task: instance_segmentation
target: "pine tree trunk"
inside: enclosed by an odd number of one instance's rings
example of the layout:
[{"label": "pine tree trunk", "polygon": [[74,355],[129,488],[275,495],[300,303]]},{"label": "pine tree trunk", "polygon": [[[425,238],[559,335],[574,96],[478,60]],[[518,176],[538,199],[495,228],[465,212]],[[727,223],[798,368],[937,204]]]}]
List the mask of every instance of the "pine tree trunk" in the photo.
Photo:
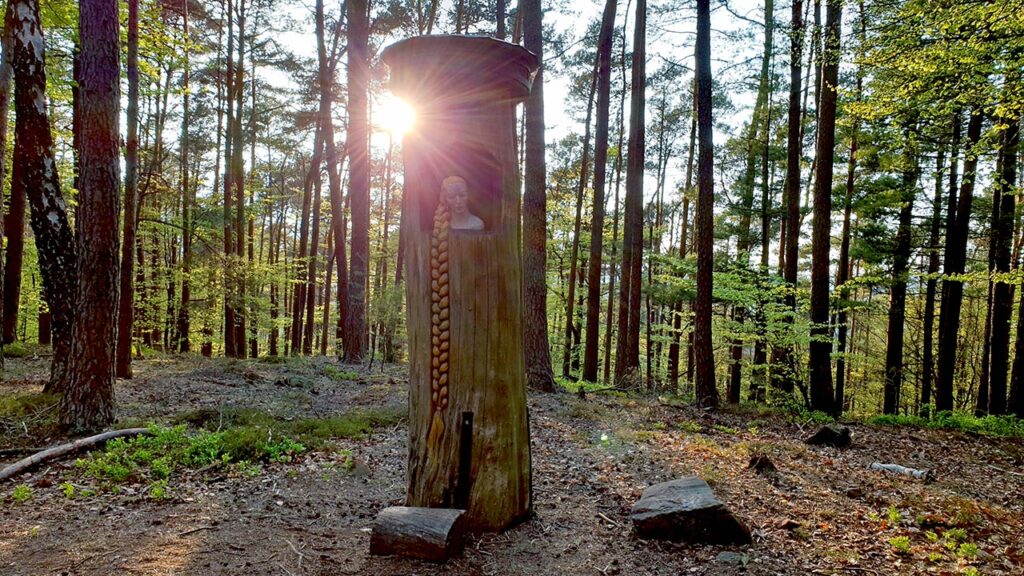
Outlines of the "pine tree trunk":
[{"label": "pine tree trunk", "polygon": [[238,26],[237,59],[234,70],[235,78],[233,85],[235,93],[235,114],[232,127],[234,145],[232,149],[231,168],[235,194],[233,222],[235,227],[235,245],[238,269],[236,280],[236,297],[239,304],[236,308],[236,322],[234,327],[235,357],[242,358],[246,357],[247,329],[246,308],[245,304],[247,287],[244,260],[246,243],[245,238],[245,183],[243,157],[244,150],[243,143],[242,121],[244,88],[243,72],[244,68],[244,60],[246,9],[245,0],[236,0],[236,10]]},{"label": "pine tree trunk", "polygon": [[[131,360],[134,318],[134,297],[135,259],[137,235],[138,171],[138,109],[139,87],[138,52],[138,0],[128,0],[127,60],[128,100],[126,116],[127,120],[127,131],[125,155],[125,188],[123,224],[124,236],[122,248],[119,291],[120,289],[115,373],[117,377],[132,378]],[[187,120],[183,125],[183,130],[187,130]]]},{"label": "pine tree trunk", "polygon": [[604,12],[601,16],[601,29],[597,39],[597,123],[594,136],[594,201],[590,227],[590,267],[587,274],[587,335],[584,346],[583,379],[589,382],[597,382],[597,355],[600,342],[601,284],[601,263],[604,247],[604,190],[608,164],[608,120],[611,104],[611,38],[615,23],[616,0],[605,0]]},{"label": "pine tree trunk", "polygon": [[227,19],[228,36],[226,54],[226,63],[224,75],[224,102],[226,106],[225,123],[223,128],[224,138],[223,210],[224,228],[224,255],[226,262],[224,284],[224,352],[227,357],[237,357],[237,348],[244,344],[235,341],[236,310],[237,296],[235,292],[236,278],[238,273],[234,255],[235,251],[234,242],[242,240],[233,238],[234,233],[233,218],[233,171],[230,166],[235,147],[233,125],[235,112],[234,105],[234,29],[233,0],[226,0],[225,15]]},{"label": "pine tree trunk", "polygon": [[909,266],[912,244],[912,216],[919,172],[916,145],[917,134],[909,132],[904,136],[907,140],[904,161],[901,194],[901,206],[893,256],[893,278],[890,290],[890,303],[888,317],[883,413],[888,414],[896,414],[899,408],[903,378],[903,357],[906,305],[906,296]]},{"label": "pine tree trunk", "polygon": [[[524,114],[526,123],[524,148],[525,158],[524,174],[522,267],[523,271],[523,339],[528,387],[548,393],[555,390],[551,363],[547,321],[546,252],[546,184],[544,98],[543,64],[535,75],[530,95],[525,101]],[[542,10],[540,0],[521,0],[520,7],[523,17],[524,48],[536,54],[543,63]]]},{"label": "pine tree trunk", "polygon": [[[954,125],[950,177],[950,200],[947,218],[947,235],[944,253],[944,277],[940,313],[938,361],[938,372],[935,388],[935,407],[937,411],[952,411],[961,310],[963,298],[963,282],[952,279],[965,271],[969,225],[977,166],[977,155],[967,153],[958,198],[956,198],[956,153],[959,141],[959,119],[954,119]],[[979,110],[970,116],[964,150],[969,152],[980,138],[984,119]]]},{"label": "pine tree trunk", "polygon": [[923,335],[923,350],[920,406],[930,405],[931,400],[934,376],[934,322],[936,314],[935,307],[940,259],[939,254],[940,249],[939,245],[942,213],[943,172],[945,168],[945,141],[940,146],[936,157],[935,191],[929,237],[929,260],[925,299]]},{"label": "pine tree trunk", "polygon": [[188,352],[190,348],[190,316],[191,294],[192,248],[193,208],[195,204],[195,197],[189,180],[189,140],[190,136],[189,127],[191,122],[190,91],[190,65],[191,38],[189,28],[189,13],[187,0],[183,0],[183,34],[185,45],[184,51],[182,131],[180,144],[182,189],[182,285],[176,332],[179,333],[178,352]]},{"label": "pine tree trunk", "polygon": [[60,404],[59,421],[65,429],[73,431],[95,430],[110,424],[115,416],[113,390],[118,307],[110,305],[118,301],[119,277],[120,166],[119,161],[119,14],[117,0],[81,0],[79,16],[79,34],[81,47],[80,106],[80,165],[77,230],[77,252],[78,287],[73,327],[71,377]]},{"label": "pine tree trunk", "polygon": [[[9,114],[12,90],[13,70],[12,62],[13,36],[14,30],[12,26],[5,26],[0,41],[0,97],[0,151],[4,152],[0,156],[0,183],[5,182],[9,171],[9,167],[6,161],[6,154],[8,139]],[[5,297],[5,277],[4,258],[0,254],[0,327],[5,327],[7,299]],[[0,247],[4,244],[4,219],[0,217]],[[2,346],[5,342],[4,336],[0,336],[0,368],[4,367]],[[2,213],[3,201],[3,190],[0,186],[0,213]],[[0,328],[0,334],[6,335],[6,328]],[[24,200],[21,212],[24,216]]]},{"label": "pine tree trunk", "polygon": [[623,243],[623,255],[619,293],[619,325],[616,358],[615,380],[618,385],[639,377],[640,300],[642,285],[643,231],[643,178],[645,163],[645,148],[646,26],[646,0],[637,0],[631,67],[629,135],[627,146],[627,158],[625,212]]},{"label": "pine tree trunk", "polygon": [[810,397],[811,409],[830,413],[835,413],[831,360],[832,345],[829,327],[830,297],[829,275],[831,212],[831,195],[833,170],[841,22],[841,0],[829,0],[827,4],[822,73],[823,88],[819,105],[816,153],[816,167],[814,189],[814,212],[812,242],[811,299],[811,341],[809,345]]},{"label": "pine tree trunk", "polygon": [[[1002,157],[999,183],[996,188],[994,201],[1000,201],[998,227],[993,229],[995,249],[995,267],[993,272],[997,275],[1004,275],[1010,272],[1011,253],[1014,236],[1014,222],[1016,207],[1016,184],[1019,143],[1019,120],[1010,118],[1003,132],[1000,153]],[[1006,413],[1007,391],[1010,351],[1010,322],[1013,311],[1013,286],[1003,278],[994,279],[992,311],[991,357],[988,414],[1001,415]],[[1012,86],[1017,83],[1007,79]]]},{"label": "pine tree trunk", "polygon": [[[588,180],[588,175],[590,160],[590,141],[594,99],[597,81],[596,69],[592,79],[589,93],[581,159],[580,176],[577,189],[576,206],[569,269],[568,292],[566,303],[566,321],[565,340],[563,349],[562,376],[572,381],[571,366],[578,363],[578,349],[574,344],[574,340],[578,340],[578,335],[581,328],[575,324],[576,317],[575,311],[579,253],[579,244],[582,218],[584,194]],[[574,353],[577,358],[573,361]]]},{"label": "pine tree trunk", "polygon": [[[798,278],[798,246],[800,222],[800,191],[801,185],[800,162],[802,154],[802,116],[801,107],[802,55],[804,35],[802,0],[793,0],[791,13],[790,78],[790,87],[788,105],[787,148],[787,159],[784,186],[784,202],[786,206],[785,226],[786,230],[785,244],[784,275],[786,286],[786,304],[791,313],[783,319],[791,333],[794,322],[793,317],[798,313],[796,294]],[[773,385],[786,395],[791,394],[798,379],[795,346],[791,345],[779,351],[779,366],[776,370]]]},{"label": "pine tree trunk", "polygon": [[369,60],[367,47],[369,30],[367,0],[355,0],[348,3],[349,29],[349,65],[348,70],[349,120],[347,145],[350,159],[349,192],[351,207],[351,225],[352,233],[348,288],[348,304],[344,345],[346,362],[361,363],[367,347],[366,295],[369,270],[370,170],[369,164],[368,105]]},{"label": "pine tree trunk", "polygon": [[711,54],[710,35],[710,0],[697,0],[696,76],[697,112],[699,150],[697,187],[698,197],[696,217],[697,293],[694,309],[695,314],[694,327],[695,388],[697,405],[701,407],[718,407],[719,399],[715,378],[712,332],[713,250],[713,213],[714,191],[712,121],[712,79],[710,65]]}]

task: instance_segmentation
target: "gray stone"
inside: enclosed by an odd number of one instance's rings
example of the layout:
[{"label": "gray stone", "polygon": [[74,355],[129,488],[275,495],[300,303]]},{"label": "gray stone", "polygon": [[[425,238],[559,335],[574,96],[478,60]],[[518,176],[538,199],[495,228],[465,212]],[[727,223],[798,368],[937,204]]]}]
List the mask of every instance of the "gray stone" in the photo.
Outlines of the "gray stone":
[{"label": "gray stone", "polygon": [[697,543],[722,544],[746,544],[751,542],[750,530],[743,522],[733,516],[723,503],[717,499],[706,482],[698,477],[686,477],[648,487],[632,508],[631,519],[639,536],[645,538],[687,541]]},{"label": "gray stone", "polygon": [[745,566],[749,563],[749,558],[747,555],[735,552],[727,551],[723,551],[716,556],[716,561],[725,564],[741,566]]}]

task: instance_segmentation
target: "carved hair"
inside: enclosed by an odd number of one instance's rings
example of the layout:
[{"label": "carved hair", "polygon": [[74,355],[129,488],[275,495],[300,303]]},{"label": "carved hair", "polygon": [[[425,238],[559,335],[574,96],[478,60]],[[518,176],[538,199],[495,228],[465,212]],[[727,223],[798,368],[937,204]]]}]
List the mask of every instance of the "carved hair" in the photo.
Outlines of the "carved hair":
[{"label": "carved hair", "polygon": [[[435,212],[431,240],[431,257],[430,262],[431,290],[431,410],[433,414],[428,436],[428,443],[434,446],[444,431],[443,411],[448,405],[450,335],[449,280],[449,246],[450,210],[443,195]],[[445,179],[445,183],[457,181],[465,182],[461,177],[453,176]]]},{"label": "carved hair", "polygon": [[468,185],[466,181],[463,177],[453,175],[445,178],[442,182],[442,190],[446,190],[449,186],[454,184],[461,183],[463,187],[468,188]]}]

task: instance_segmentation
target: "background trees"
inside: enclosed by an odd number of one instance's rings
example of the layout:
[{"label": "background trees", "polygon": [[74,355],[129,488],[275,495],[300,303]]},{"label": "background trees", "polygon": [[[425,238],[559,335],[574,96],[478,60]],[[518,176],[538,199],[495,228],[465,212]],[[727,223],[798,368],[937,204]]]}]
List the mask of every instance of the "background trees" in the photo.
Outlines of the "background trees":
[{"label": "background trees", "polygon": [[48,47],[42,55],[25,49],[39,26],[9,12],[6,32],[15,88],[11,182],[5,185],[4,339],[17,345],[54,340],[54,390],[67,384],[74,311],[87,308],[68,297],[81,278],[68,263],[81,251],[83,271],[112,265],[90,263],[93,233],[123,233],[119,373],[126,376],[129,357],[155,349],[240,357],[341,352],[351,362],[404,359],[401,292],[401,142],[377,53],[398,37],[429,32],[499,33],[545,56],[545,67],[522,114],[520,147],[524,179],[523,263],[529,374],[536,388],[554,389],[549,350],[561,351],[563,384],[586,382],[687,397],[804,405],[829,412],[1020,411],[1021,387],[1018,285],[1022,228],[1018,223],[1020,89],[1023,19],[1008,1],[983,4],[885,2],[821,3],[698,4],[699,10],[673,2],[587,5],[524,3],[490,7],[480,2],[299,4],[290,0],[130,1],[140,32],[126,34],[125,221],[111,225],[93,213],[93,169],[111,163],[90,134],[88,83],[72,98],[76,48],[81,68],[100,54],[77,33],[77,3],[55,2],[43,15]]}]

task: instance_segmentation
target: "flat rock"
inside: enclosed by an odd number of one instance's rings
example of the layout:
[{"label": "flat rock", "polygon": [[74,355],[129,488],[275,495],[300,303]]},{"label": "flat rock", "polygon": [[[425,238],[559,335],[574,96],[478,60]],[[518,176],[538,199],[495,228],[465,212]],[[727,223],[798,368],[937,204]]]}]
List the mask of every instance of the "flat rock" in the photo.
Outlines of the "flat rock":
[{"label": "flat rock", "polygon": [[708,484],[698,477],[686,477],[653,485],[647,488],[640,499],[634,505],[631,512],[631,519],[639,536],[645,538],[687,541],[697,543],[722,544],[747,544],[751,542],[750,529],[732,514],[715,496]]},{"label": "flat rock", "polygon": [[843,448],[847,447],[851,444],[852,438],[850,429],[848,427],[835,424],[828,424],[822,426],[813,434],[804,440],[805,443],[811,445],[822,445]]}]

